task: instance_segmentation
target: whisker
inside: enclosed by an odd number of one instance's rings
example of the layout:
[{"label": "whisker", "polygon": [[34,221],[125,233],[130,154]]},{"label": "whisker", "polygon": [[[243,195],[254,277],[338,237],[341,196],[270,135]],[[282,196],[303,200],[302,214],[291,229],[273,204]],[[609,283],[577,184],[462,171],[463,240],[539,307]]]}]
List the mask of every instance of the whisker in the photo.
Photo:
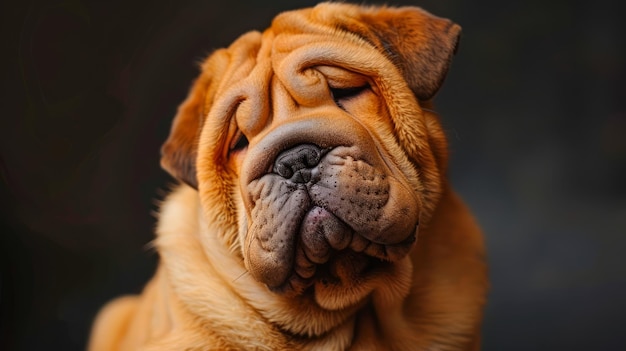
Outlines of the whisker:
[{"label": "whisker", "polygon": [[156,247],[157,247],[156,243],[156,239],[154,240],[152,240],[145,244],[144,243],[143,250],[146,251],[156,251]]},{"label": "whisker", "polygon": [[237,277],[231,282],[234,283],[238,280],[245,275],[249,273],[246,269],[244,272],[243,272]]},{"label": "whisker", "polygon": [[428,112],[438,115],[440,114],[436,111],[431,109],[421,107],[423,108],[420,108],[424,111]]}]

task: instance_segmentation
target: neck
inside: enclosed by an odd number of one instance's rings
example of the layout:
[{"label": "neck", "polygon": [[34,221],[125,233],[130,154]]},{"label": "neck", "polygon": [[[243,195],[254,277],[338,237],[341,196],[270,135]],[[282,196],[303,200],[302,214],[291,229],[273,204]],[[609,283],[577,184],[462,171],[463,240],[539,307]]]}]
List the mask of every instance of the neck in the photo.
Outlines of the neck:
[{"label": "neck", "polygon": [[232,330],[236,330],[243,349],[251,347],[249,342],[259,343],[260,336],[266,335],[271,345],[282,339],[286,346],[297,344],[328,346],[345,349],[352,341],[356,313],[363,304],[339,310],[330,311],[320,308],[312,298],[304,296],[295,301],[272,292],[249,275],[238,257],[232,254],[220,240],[215,230],[202,216],[197,192],[187,187],[181,187],[171,195],[162,208],[156,243],[168,281],[180,302],[211,330],[218,334],[223,330],[225,335],[232,334]]}]

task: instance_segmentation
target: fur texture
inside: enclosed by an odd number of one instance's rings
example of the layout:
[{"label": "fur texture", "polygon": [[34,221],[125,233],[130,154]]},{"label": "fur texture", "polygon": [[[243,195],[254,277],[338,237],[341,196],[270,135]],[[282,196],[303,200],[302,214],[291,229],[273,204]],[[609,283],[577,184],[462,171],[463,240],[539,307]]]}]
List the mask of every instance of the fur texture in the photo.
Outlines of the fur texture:
[{"label": "fur texture", "polygon": [[361,7],[356,5],[325,3],[312,8],[279,14],[265,32],[248,32],[227,48],[215,51],[202,65],[202,71],[174,120],[171,134],[163,148],[162,167],[184,183],[170,194],[161,207],[156,243],[161,260],[156,274],[140,296],[119,298],[105,307],[95,322],[89,348],[93,350],[477,350],[487,283],[482,236],[469,211],[451,189],[446,179],[447,145],[438,117],[429,103],[443,81],[459,40],[460,26],[416,8]]}]

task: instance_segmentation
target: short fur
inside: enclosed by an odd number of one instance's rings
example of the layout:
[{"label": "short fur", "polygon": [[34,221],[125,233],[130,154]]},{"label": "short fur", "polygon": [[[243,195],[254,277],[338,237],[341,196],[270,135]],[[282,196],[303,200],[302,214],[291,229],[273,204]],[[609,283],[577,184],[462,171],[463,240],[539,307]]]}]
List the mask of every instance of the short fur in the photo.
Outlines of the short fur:
[{"label": "short fur", "polygon": [[[167,198],[161,208],[155,243],[161,259],[156,273],[141,295],[120,298],[105,306],[95,321],[89,347],[90,351],[121,350],[478,350],[480,343],[480,326],[487,285],[482,236],[476,222],[446,181],[447,143],[430,101],[443,81],[458,43],[461,27],[415,7],[394,8],[325,3],[312,8],[279,14],[265,33],[249,32],[228,47],[215,52],[202,64],[202,71],[174,120],[171,134],[163,148],[162,167],[182,182]],[[289,159],[287,174],[281,171],[281,159]],[[238,147],[241,134],[250,144]]]}]

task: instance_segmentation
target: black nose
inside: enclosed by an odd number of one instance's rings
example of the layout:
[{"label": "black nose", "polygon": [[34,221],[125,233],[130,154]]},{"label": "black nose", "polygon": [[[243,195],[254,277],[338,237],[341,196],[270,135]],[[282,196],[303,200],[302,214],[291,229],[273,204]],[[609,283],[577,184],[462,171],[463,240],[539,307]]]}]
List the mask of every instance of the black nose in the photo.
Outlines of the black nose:
[{"label": "black nose", "polygon": [[286,150],[279,154],[274,163],[273,171],[286,179],[290,179],[297,183],[305,183],[310,181],[311,177],[311,168],[315,167],[319,163],[322,156],[322,149],[316,145],[310,144],[302,144]]}]

